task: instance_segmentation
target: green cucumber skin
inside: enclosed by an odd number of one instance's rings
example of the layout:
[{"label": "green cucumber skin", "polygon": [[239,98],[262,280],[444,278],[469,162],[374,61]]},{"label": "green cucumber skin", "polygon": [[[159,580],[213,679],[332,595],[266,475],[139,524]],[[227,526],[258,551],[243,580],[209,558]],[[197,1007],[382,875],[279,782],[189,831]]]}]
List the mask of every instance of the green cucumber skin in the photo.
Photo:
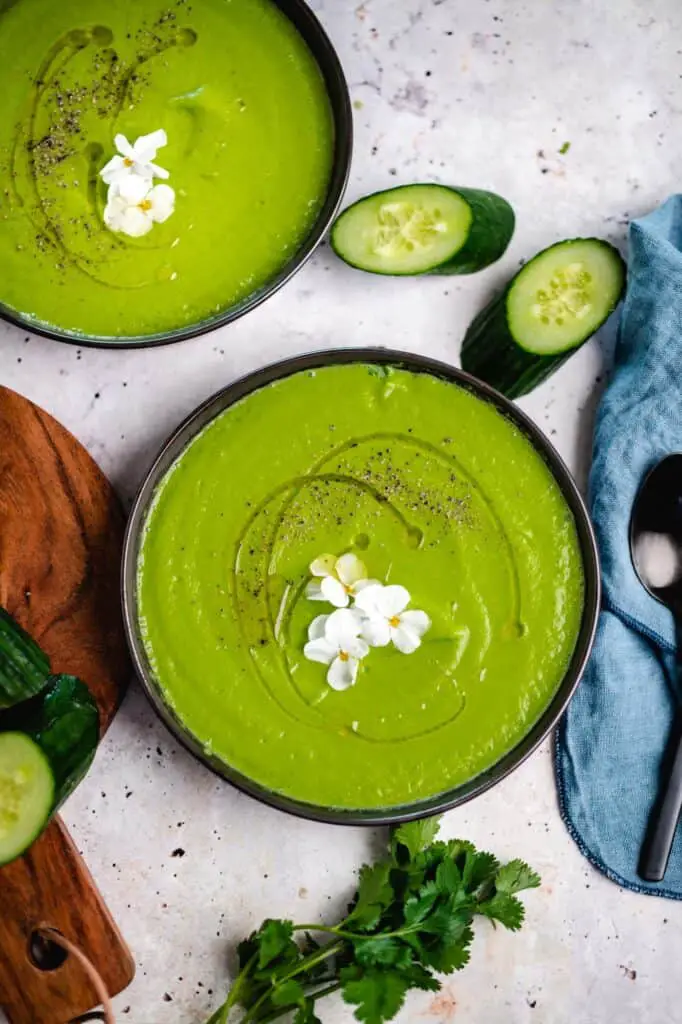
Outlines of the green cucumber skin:
[{"label": "green cucumber skin", "polygon": [[46,684],[50,673],[50,661],[29,635],[22,629],[5,609],[0,608],[0,710],[9,708],[32,697],[41,691]]},{"label": "green cucumber skin", "polygon": [[40,747],[51,766],[55,787],[54,804],[50,814],[55,813],[85,775],[91,765],[98,745],[100,726],[97,705],[85,684],[75,677],[66,675],[49,676],[48,685],[42,693],[3,715],[1,726],[3,732],[21,732],[27,735]]},{"label": "green cucumber skin", "polygon": [[[625,263],[616,249],[602,239],[569,239],[555,244],[560,246],[573,241],[592,241],[608,248],[623,267],[623,287],[615,303],[607,309],[601,322],[569,349],[556,354],[541,355],[528,352],[517,343],[508,323],[507,298],[519,272],[509,282],[503,292],[492,299],[469,325],[462,344],[461,353],[462,368],[473,376],[487,383],[508,398],[515,399],[528,394],[558,369],[597,332],[613,311],[622,297],[625,285]],[[533,258],[534,260],[544,255],[549,249],[544,249]]]},{"label": "green cucumber skin", "polygon": [[[330,246],[337,256],[347,264],[359,270],[380,276],[409,277],[436,275],[467,275],[484,269],[499,259],[506,250],[513,235],[515,224],[515,213],[507,200],[495,193],[482,190],[423,182],[380,190],[362,197],[348,207],[337,218],[330,232]],[[444,262],[417,273],[410,272],[370,270],[356,263],[336,245],[335,226],[353,207],[387,192],[399,192],[403,189],[420,188],[430,188],[434,186],[447,189],[457,194],[467,202],[472,212],[472,221],[467,239],[458,252]]]},{"label": "green cucumber skin", "polygon": [[507,323],[506,301],[508,289],[492,300],[474,319],[467,330],[461,349],[461,366],[466,372],[490,385],[508,398],[515,399],[528,393],[559,368],[574,353],[574,348],[555,356],[540,356],[529,353],[519,347],[514,340]]},{"label": "green cucumber skin", "polygon": [[447,275],[464,275],[478,272],[496,262],[506,251],[513,235],[515,226],[515,215],[512,207],[507,200],[495,193],[476,189],[452,187],[450,189],[467,202],[472,212],[472,221],[468,236],[462,248],[448,261],[432,269],[427,273]]}]

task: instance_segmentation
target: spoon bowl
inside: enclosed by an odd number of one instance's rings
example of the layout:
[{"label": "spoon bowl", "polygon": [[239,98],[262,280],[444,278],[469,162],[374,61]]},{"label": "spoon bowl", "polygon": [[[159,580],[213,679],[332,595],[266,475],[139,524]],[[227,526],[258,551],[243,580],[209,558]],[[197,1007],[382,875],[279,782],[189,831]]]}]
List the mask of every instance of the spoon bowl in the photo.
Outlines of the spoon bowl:
[{"label": "spoon bowl", "polygon": [[[646,476],[636,498],[630,522],[630,551],[633,567],[641,583],[652,597],[669,608],[674,616],[678,641],[682,634],[682,452],[664,457]],[[662,761],[660,791],[651,814],[638,868],[639,876],[648,881],[659,882],[664,877],[682,807],[682,714],[678,711],[676,723]]]}]

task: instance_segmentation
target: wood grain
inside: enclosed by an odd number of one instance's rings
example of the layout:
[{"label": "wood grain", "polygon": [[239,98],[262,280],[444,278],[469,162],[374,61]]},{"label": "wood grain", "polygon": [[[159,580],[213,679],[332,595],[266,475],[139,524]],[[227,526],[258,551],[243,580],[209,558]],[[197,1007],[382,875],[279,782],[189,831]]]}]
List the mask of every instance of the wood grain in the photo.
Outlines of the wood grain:
[{"label": "wood grain", "polygon": [[[98,702],[103,730],[110,724],[131,674],[120,610],[119,579],[124,517],[112,487],[83,447],[52,417],[16,393],[0,386],[0,604],[7,608],[49,654],[54,671],[75,674],[87,681]],[[51,925],[80,947],[98,970],[112,995],[126,986],[135,974],[132,959],[63,823],[56,818],[27,855],[0,870],[0,1003],[12,1024],[62,1024],[90,1009],[97,1001],[92,986],[72,957],[51,973],[37,969],[28,956],[29,937],[37,926]]]}]

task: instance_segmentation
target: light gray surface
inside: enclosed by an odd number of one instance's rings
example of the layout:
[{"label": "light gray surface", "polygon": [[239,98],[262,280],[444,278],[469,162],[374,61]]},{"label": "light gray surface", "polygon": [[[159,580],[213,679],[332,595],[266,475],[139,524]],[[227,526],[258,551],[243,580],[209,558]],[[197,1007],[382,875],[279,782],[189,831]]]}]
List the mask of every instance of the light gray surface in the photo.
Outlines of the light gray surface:
[{"label": "light gray surface", "polygon": [[[177,347],[143,352],[80,351],[0,326],[3,360],[0,380],[42,404],[77,434],[128,501],[161,440],[200,400],[236,376],[277,358],[327,346],[386,344],[456,361],[463,329],[483,300],[520,260],[559,237],[592,233],[623,243],[626,222],[674,191],[682,163],[682,10],[678,0],[372,0],[358,6],[339,0],[320,0],[315,4],[343,59],[356,107],[356,151],[349,198],[394,183],[422,178],[497,189],[517,207],[518,229],[508,254],[498,266],[474,278],[397,281],[368,278],[339,265],[325,248],[286,289],[234,327]],[[310,919],[335,914],[352,889],[352,870],[377,849],[380,833],[300,822],[260,806],[216,780],[173,743],[133,687],[89,777],[67,806],[65,816],[135,954],[139,974],[130,989],[115,1001],[122,1021],[132,1024],[200,1024],[228,981],[227,950],[268,914]],[[399,1021],[474,1024],[663,1024],[680,1020],[677,979],[682,952],[682,905],[623,892],[592,870],[568,837],[558,815],[547,746],[493,792],[446,817],[445,832],[466,836],[504,856],[524,856],[543,874],[543,890],[528,897],[528,924],[518,936],[480,926],[471,964],[436,1000],[424,994],[410,1001]],[[582,481],[587,463],[591,421],[609,343],[592,343],[548,384],[522,403],[548,433]],[[323,1014],[326,1024],[351,1020],[350,1010],[330,1001]]]}]

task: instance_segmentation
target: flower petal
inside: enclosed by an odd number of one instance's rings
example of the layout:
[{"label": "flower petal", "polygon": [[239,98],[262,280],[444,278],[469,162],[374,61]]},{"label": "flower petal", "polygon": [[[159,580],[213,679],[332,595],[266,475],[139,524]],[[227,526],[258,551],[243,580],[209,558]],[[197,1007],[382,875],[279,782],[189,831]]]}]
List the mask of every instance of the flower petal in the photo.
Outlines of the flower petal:
[{"label": "flower petal", "polygon": [[351,586],[358,581],[367,577],[367,571],[364,563],[351,551],[339,557],[335,565],[335,572],[341,582],[347,586]]},{"label": "flower petal", "polygon": [[310,642],[324,637],[326,624],[329,615],[319,615],[311,622],[308,631],[308,638]]},{"label": "flower petal", "polygon": [[389,585],[383,587],[381,593],[377,598],[377,609],[388,618],[398,615],[406,608],[410,600],[410,595],[405,587],[398,585]]},{"label": "flower petal", "polygon": [[153,132],[138,137],[132,148],[136,159],[142,162],[146,162],[155,158],[158,149],[166,145],[168,140],[165,130],[160,129]]},{"label": "flower petal", "polygon": [[327,600],[322,591],[319,579],[310,581],[307,585],[305,592],[308,600],[315,601],[325,601]]},{"label": "flower petal", "polygon": [[129,173],[129,168],[126,167],[123,157],[119,155],[114,155],[102,168],[99,173],[101,177],[106,184],[111,184],[119,178],[126,177]]},{"label": "flower petal", "polygon": [[329,642],[326,638],[322,637],[308,642],[304,647],[304,655],[308,660],[317,662],[328,665],[337,657],[338,651],[336,647]]},{"label": "flower petal", "polygon": [[413,630],[410,626],[404,625],[401,620],[401,625],[395,628],[391,627],[391,639],[397,650],[404,654],[410,654],[417,650],[421,643],[421,639],[418,633]]},{"label": "flower petal", "polygon": [[147,198],[152,205],[149,211],[149,215],[154,222],[161,223],[165,222],[174,212],[175,200],[175,192],[170,186],[161,184],[153,187],[148,193]]},{"label": "flower petal", "polygon": [[334,575],[334,569],[336,562],[336,556],[332,554],[323,554],[317,558],[310,564],[309,569],[310,573],[314,576],[319,577]]},{"label": "flower petal", "polygon": [[155,163],[147,162],[144,165],[145,172],[149,174],[150,177],[157,177],[163,179],[168,179],[170,175],[169,171],[160,166]]},{"label": "flower petal", "polygon": [[327,676],[327,681],[331,688],[337,691],[343,691],[353,686],[356,680],[358,671],[358,664],[357,660],[351,657],[344,659],[340,657],[336,657],[331,664]]},{"label": "flower petal", "polygon": [[372,615],[368,615],[363,619],[362,628],[362,636],[371,647],[385,647],[390,641],[391,636],[389,622],[384,616]]},{"label": "flower petal", "polygon": [[320,586],[321,591],[327,601],[338,608],[345,608],[349,603],[349,596],[345,588],[341,582],[332,576],[325,576],[322,580]]},{"label": "flower petal", "polygon": [[136,155],[135,150],[124,134],[119,133],[114,136],[114,143],[119,153],[124,157],[130,160],[136,160]]},{"label": "flower petal", "polygon": [[406,610],[400,616],[401,624],[406,626],[414,632],[420,637],[430,628],[432,624],[428,615],[424,612],[420,610]]},{"label": "flower petal", "polygon": [[353,658],[359,661],[366,657],[370,649],[368,642],[363,637],[357,637],[347,642],[347,643],[344,649],[345,653],[349,655]]},{"label": "flower petal", "polygon": [[370,615],[375,615],[380,614],[378,604],[379,599],[384,587],[379,583],[376,582],[357,591],[355,597],[355,607]]},{"label": "flower petal", "polygon": [[358,613],[348,608],[342,608],[330,614],[326,623],[325,632],[326,639],[335,646],[337,650],[348,650],[348,646],[361,634],[361,619]]},{"label": "flower petal", "polygon": [[350,588],[353,595],[357,595],[363,590],[370,586],[381,586],[380,581],[373,579],[359,579]]},{"label": "flower petal", "polygon": [[147,234],[153,228],[153,223],[150,217],[137,206],[128,206],[121,217],[119,230],[132,237],[141,237]]},{"label": "flower petal", "polygon": [[124,198],[130,205],[135,205],[145,199],[150,191],[151,187],[151,180],[143,177],[136,173],[129,171],[120,176],[120,180],[113,185],[117,194]]}]

